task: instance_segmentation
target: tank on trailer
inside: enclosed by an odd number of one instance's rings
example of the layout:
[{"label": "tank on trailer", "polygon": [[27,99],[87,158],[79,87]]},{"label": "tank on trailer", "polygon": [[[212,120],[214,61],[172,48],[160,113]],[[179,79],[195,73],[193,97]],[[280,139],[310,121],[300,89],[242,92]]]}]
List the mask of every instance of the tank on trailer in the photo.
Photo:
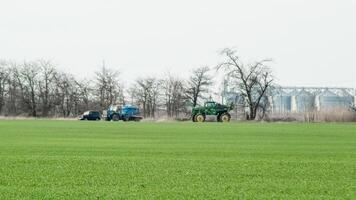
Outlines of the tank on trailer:
[{"label": "tank on trailer", "polygon": [[106,114],[105,119],[108,121],[117,121],[121,120],[126,121],[139,121],[144,118],[141,116],[140,115],[139,109],[137,106],[131,105],[117,106],[119,105],[112,105],[106,110]]}]

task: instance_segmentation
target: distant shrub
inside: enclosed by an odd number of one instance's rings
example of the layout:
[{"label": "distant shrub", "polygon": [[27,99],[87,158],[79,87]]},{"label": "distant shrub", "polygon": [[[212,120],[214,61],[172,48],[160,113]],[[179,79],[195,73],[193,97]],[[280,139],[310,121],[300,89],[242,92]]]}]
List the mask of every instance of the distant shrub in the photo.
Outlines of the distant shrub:
[{"label": "distant shrub", "polygon": [[264,120],[270,122],[275,122],[279,121],[286,122],[294,121],[307,122],[356,122],[356,112],[350,109],[342,108],[334,108],[330,109],[324,109],[320,111],[313,110],[304,112],[296,113],[288,113],[280,114],[282,113],[271,114],[267,116]]}]

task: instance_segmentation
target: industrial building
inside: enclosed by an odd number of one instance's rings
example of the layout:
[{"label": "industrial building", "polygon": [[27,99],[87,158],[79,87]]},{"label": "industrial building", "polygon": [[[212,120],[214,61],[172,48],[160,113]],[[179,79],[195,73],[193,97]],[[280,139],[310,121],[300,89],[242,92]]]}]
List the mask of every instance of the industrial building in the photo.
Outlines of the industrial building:
[{"label": "industrial building", "polygon": [[[274,87],[270,89],[267,95],[268,97],[268,110],[272,113],[297,113],[311,111],[311,110],[316,111],[336,109],[348,109],[356,106],[356,88],[339,88],[317,87]],[[223,101],[228,102],[233,102],[238,105],[244,104],[244,102],[241,96],[235,88],[229,87],[224,83],[223,96]]]}]

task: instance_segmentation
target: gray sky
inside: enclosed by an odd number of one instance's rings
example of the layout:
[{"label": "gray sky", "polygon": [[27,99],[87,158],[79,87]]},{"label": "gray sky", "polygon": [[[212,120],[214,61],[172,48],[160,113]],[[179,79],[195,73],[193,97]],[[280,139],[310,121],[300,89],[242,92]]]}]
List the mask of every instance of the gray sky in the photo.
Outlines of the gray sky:
[{"label": "gray sky", "polygon": [[125,1],[95,0],[0,0],[0,58],[20,61],[41,58],[51,59],[62,69],[81,76],[91,75],[101,64],[104,58],[107,66],[119,69],[125,77],[130,78],[152,74],[160,74],[168,69],[182,76],[186,76],[191,68],[207,65],[215,66],[220,59],[216,52],[225,47],[235,47],[244,60],[251,61],[266,58],[273,58],[274,62],[272,66],[280,84],[291,86],[337,86],[356,87],[356,66],[355,62],[356,46],[356,0],[331,1],[327,0],[251,0],[247,1],[237,0],[177,0],[173,1],[165,0],[129,0]]}]

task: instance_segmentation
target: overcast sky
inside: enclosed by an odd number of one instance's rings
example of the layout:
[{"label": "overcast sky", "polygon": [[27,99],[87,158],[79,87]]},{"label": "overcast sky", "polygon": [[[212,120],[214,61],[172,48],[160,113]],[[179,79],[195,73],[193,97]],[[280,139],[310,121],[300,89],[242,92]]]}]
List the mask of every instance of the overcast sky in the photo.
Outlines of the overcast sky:
[{"label": "overcast sky", "polygon": [[272,66],[279,83],[288,86],[335,86],[356,87],[356,0],[331,1],[327,0],[217,0],[213,1],[205,0],[144,0],[111,1],[107,0],[0,0],[0,58],[21,61],[41,58],[50,59],[62,69],[83,77],[91,74],[102,65],[102,60],[106,61],[107,66],[119,69],[126,78],[159,74],[168,69],[182,76],[186,76],[191,68],[208,65],[214,67],[220,59],[217,52],[224,47],[233,47],[237,49],[241,58],[247,62],[264,58],[273,58],[274,62]]}]

